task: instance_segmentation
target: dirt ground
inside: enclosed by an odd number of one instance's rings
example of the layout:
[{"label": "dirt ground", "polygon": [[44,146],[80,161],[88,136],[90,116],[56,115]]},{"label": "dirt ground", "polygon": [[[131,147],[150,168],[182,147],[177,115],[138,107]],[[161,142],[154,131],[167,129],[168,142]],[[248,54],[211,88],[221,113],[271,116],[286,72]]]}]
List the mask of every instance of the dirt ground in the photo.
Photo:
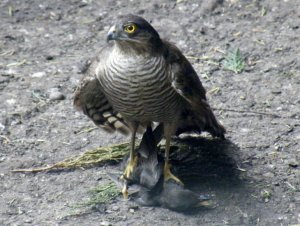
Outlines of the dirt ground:
[{"label": "dirt ground", "polygon": [[[1,0],[0,5],[0,182],[0,225],[233,225],[291,225],[300,224],[300,40],[300,2],[295,0],[244,0],[219,1],[171,0],[137,1],[71,0],[67,1],[17,0]],[[162,36],[175,43],[191,61],[208,92],[208,98],[218,117],[226,127],[228,142],[205,140],[206,148],[201,162],[203,170],[194,186],[189,187],[196,192],[213,194],[217,207],[207,210],[200,209],[191,213],[179,213],[157,207],[143,207],[135,208],[135,204],[118,199],[101,209],[82,213],[74,211],[71,206],[88,198],[88,189],[109,182],[105,172],[112,172],[118,169],[118,165],[107,165],[90,168],[55,172],[27,173],[11,173],[12,169],[37,167],[52,164],[90,149],[129,140],[129,138],[118,134],[108,134],[99,129],[88,130],[95,126],[83,115],[75,110],[72,105],[73,92],[80,78],[84,62],[95,55],[95,51],[105,45],[106,34],[115,17],[127,13],[139,14],[149,20]],[[240,75],[224,69],[222,65],[227,52],[238,47],[246,60],[246,68]]]}]

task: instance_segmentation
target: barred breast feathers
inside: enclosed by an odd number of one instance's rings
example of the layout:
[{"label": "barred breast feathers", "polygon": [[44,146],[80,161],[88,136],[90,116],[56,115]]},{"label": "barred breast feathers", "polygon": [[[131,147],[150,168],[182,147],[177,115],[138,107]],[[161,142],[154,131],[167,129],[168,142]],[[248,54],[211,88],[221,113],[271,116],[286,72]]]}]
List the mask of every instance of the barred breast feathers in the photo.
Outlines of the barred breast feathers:
[{"label": "barred breast feathers", "polygon": [[176,106],[179,104],[178,95],[173,89],[167,75],[170,71],[170,69],[162,56],[153,57],[141,56],[125,56],[118,51],[113,51],[107,60],[105,66],[101,65],[97,68],[97,74],[101,84],[106,92],[108,98],[113,105],[121,114],[130,118],[135,118],[143,120],[148,120],[158,121],[171,120],[173,116],[175,117],[174,111],[179,108]]}]

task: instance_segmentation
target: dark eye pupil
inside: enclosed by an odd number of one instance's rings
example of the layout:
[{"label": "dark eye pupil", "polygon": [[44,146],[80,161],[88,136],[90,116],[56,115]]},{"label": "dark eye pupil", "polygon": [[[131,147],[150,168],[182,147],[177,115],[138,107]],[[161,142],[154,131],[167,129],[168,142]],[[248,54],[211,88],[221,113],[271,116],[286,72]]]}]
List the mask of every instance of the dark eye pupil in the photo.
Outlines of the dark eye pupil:
[{"label": "dark eye pupil", "polygon": [[129,26],[128,29],[130,31],[134,30],[133,29],[133,26]]}]

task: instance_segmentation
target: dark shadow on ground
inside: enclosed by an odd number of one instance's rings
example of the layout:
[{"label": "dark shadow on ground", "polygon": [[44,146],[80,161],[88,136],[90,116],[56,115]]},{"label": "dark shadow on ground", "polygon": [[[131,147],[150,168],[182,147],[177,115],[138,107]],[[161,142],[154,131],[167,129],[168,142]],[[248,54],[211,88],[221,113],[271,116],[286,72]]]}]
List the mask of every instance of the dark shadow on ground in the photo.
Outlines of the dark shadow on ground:
[{"label": "dark shadow on ground", "polygon": [[211,139],[199,137],[185,137],[187,138],[176,139],[171,151],[172,167],[173,165],[172,171],[184,181],[187,186],[192,187],[196,186],[198,184],[202,186],[207,185],[218,188],[222,185],[227,186],[240,186],[244,183],[240,179],[240,170],[238,170],[239,160],[238,153],[239,155],[239,147],[230,141],[229,140]]},{"label": "dark shadow on ground", "polygon": [[[184,184],[186,189],[190,190],[201,196],[211,197],[216,206],[221,205],[225,205],[233,196],[238,199],[242,199],[245,201],[249,198],[243,194],[250,194],[250,187],[245,184],[246,180],[245,180],[241,170],[238,166],[240,165],[239,155],[240,151],[239,147],[229,140],[224,140],[200,137],[189,137],[177,138],[172,142],[171,149],[171,157],[172,171]],[[172,190],[172,194],[168,193],[171,191],[164,191],[161,193],[154,193],[155,195],[151,198],[147,198],[150,202],[154,199],[165,197],[167,198],[167,203],[171,205],[177,205],[173,202],[176,198],[178,205],[181,202],[192,202],[192,200],[187,200],[184,198],[186,194],[182,188],[171,185],[170,189]],[[158,155],[158,160],[163,165],[164,146],[162,146]],[[183,212],[190,214],[197,213],[199,209],[192,208],[188,208]],[[127,155],[121,165],[124,170],[128,158]],[[135,181],[136,181],[139,176],[135,175]],[[191,199],[187,195],[186,199]],[[151,197],[149,192],[149,197]]]},{"label": "dark shadow on ground", "polygon": [[242,198],[246,201],[249,197],[251,186],[244,177],[243,172],[239,167],[241,161],[239,157],[240,148],[229,140],[212,139],[200,137],[186,137],[184,138],[176,139],[173,144],[171,153],[172,165],[172,172],[176,175],[184,182],[185,187],[199,194],[204,194],[211,195],[216,202],[217,206],[228,202],[228,199]]}]

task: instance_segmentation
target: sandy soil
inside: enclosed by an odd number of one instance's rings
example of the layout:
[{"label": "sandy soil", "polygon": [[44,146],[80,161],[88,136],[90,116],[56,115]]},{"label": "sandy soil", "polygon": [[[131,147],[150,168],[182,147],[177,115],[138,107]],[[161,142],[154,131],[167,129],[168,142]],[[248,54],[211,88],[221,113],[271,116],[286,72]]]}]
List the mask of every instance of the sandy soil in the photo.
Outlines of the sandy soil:
[{"label": "sandy soil", "polygon": [[[17,0],[12,1],[2,0],[0,4],[0,180],[0,225],[197,225],[287,225],[300,224],[300,65],[300,2],[295,0],[255,0],[243,1],[235,0],[211,3],[190,0],[176,1],[172,0],[136,1],[71,0],[67,1]],[[81,76],[80,72],[86,60],[94,56],[96,51],[105,45],[105,37],[112,20],[119,14],[134,13],[149,19],[162,36],[177,44],[193,64],[208,92],[208,98],[216,113],[228,130],[226,143],[207,141],[209,151],[204,151],[203,173],[199,174],[197,186],[190,186],[192,190],[213,194],[218,206],[210,210],[200,210],[189,214],[177,213],[166,209],[141,207],[129,212],[134,203],[117,200],[96,211],[74,215],[70,206],[88,198],[88,190],[97,185],[107,183],[106,172],[116,170],[118,166],[110,165],[60,172],[28,174],[9,172],[13,169],[36,167],[54,163],[96,147],[120,142],[130,139],[117,134],[107,134],[99,129],[83,132],[94,126],[85,116],[75,110],[72,105],[73,92]],[[238,47],[246,58],[247,68],[239,75],[224,69],[222,63],[227,52]]]}]

